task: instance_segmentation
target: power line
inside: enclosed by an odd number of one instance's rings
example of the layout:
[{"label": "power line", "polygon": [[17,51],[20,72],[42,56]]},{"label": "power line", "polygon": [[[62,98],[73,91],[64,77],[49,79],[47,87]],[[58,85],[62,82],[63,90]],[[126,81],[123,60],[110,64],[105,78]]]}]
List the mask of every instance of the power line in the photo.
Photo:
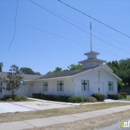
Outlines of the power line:
[{"label": "power line", "polygon": [[[42,29],[29,25],[18,21],[15,22],[18,23],[24,26],[26,26],[33,29],[46,33],[50,35],[52,35],[58,37],[62,39],[67,40],[71,42],[75,43],[86,46],[87,45],[73,40],[71,39],[69,39],[65,37],[55,34],[51,32],[46,31]],[[94,47],[96,49],[102,51],[106,53],[120,57],[119,55],[105,51]],[[8,20],[12,21],[14,20],[1,16],[0,17]]]},{"label": "power line", "polygon": [[[29,1],[38,7],[44,10],[57,17],[68,23],[77,28],[88,34],[90,34],[90,33],[83,29],[72,23],[65,19],[54,13],[42,6],[30,0]],[[114,47],[115,48],[120,50],[126,53],[130,54],[129,52],[127,52],[124,50],[118,47],[117,47],[110,43],[92,34],[92,36],[103,42],[108,44]]]},{"label": "power line", "polygon": [[8,50],[9,50],[12,43],[13,43],[16,31],[16,21],[18,8],[18,0],[17,0],[16,7],[16,9],[14,21],[14,31],[12,39],[9,45]]},{"label": "power line", "polygon": [[78,12],[90,18],[103,25],[121,34],[129,38],[130,38],[130,36],[112,27],[104,23],[89,15],[73,7],[69,5],[64,2],[63,2],[60,0],[58,0],[59,2],[65,5]]},{"label": "power line", "polygon": [[[98,31],[94,29],[92,30],[100,34],[113,40],[117,42],[127,46],[128,47],[130,47],[130,46],[118,40],[106,35],[105,34]],[[61,17],[62,15],[65,19],[65,17],[70,20],[83,26],[90,28],[90,27],[87,26],[75,20],[73,20],[73,19],[66,16],[62,14],[60,14],[60,13],[50,9],[48,9],[60,15]]]}]

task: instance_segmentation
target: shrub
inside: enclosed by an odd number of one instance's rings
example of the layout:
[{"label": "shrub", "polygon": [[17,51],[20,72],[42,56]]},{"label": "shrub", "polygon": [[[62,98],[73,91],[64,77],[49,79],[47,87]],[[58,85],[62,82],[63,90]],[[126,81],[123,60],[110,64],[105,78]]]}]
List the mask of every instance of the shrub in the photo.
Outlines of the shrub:
[{"label": "shrub", "polygon": [[5,96],[1,99],[4,101],[8,100],[9,99],[13,99],[16,95],[11,96],[13,95],[3,95]]},{"label": "shrub", "polygon": [[94,94],[91,96],[97,99],[97,101],[104,101],[105,97],[105,95],[103,94]]},{"label": "shrub", "polygon": [[83,102],[89,102],[89,98],[87,97],[83,97]]},{"label": "shrub", "polygon": [[75,96],[71,96],[68,100],[70,101],[68,102],[79,103],[84,101],[85,100],[81,97]]},{"label": "shrub", "polygon": [[119,94],[118,97],[118,99],[123,99],[125,97]]},{"label": "shrub", "polygon": [[97,102],[97,99],[93,97],[89,97],[88,100],[90,102]]},{"label": "shrub", "polygon": [[117,100],[120,99],[124,98],[122,95],[118,94],[108,94],[108,98],[111,99]]},{"label": "shrub", "polygon": [[45,95],[43,94],[41,94],[40,97],[40,99],[45,99]]},{"label": "shrub", "polygon": [[21,99],[22,98],[18,95],[15,95],[13,98],[14,101],[20,101]]},{"label": "shrub", "polygon": [[119,95],[122,95],[125,99],[127,97],[127,93],[124,92],[120,92]]},{"label": "shrub", "polygon": [[22,97],[21,95],[21,100],[27,100],[28,98],[28,97],[23,95]]},{"label": "shrub", "polygon": [[56,101],[67,102],[68,102],[69,98],[68,96],[59,96],[54,98],[56,98]]},{"label": "shrub", "polygon": [[40,98],[42,94],[40,93],[33,93],[32,96],[34,98],[40,99]]},{"label": "shrub", "polygon": [[13,101],[12,98],[9,98],[5,101]]},{"label": "shrub", "polygon": [[108,98],[111,99],[118,100],[118,94],[108,94]]}]

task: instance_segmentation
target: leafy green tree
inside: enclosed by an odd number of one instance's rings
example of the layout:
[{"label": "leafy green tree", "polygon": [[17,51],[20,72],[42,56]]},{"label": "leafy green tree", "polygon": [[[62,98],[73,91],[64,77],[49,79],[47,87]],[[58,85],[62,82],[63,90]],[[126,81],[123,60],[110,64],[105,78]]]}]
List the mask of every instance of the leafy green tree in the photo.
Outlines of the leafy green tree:
[{"label": "leafy green tree", "polygon": [[60,67],[56,67],[54,71],[50,71],[46,73],[48,74],[60,72],[72,70],[76,70],[82,68],[82,65],[80,64],[75,65],[77,64],[70,64],[72,65],[68,66],[68,69],[64,69],[64,70],[61,68]]},{"label": "leafy green tree", "polygon": [[0,64],[0,72],[2,72],[3,63],[1,61]]},{"label": "leafy green tree", "polygon": [[62,68],[58,67],[57,66],[53,72],[55,72],[53,73],[60,72],[62,71]]},{"label": "leafy green tree", "polygon": [[20,69],[20,73],[21,71],[23,74],[27,74],[38,75],[42,75],[38,72],[34,72],[31,68],[25,67],[21,67]]},{"label": "leafy green tree", "polygon": [[77,64],[72,64],[68,66],[69,71],[70,70],[75,70],[83,68],[82,67],[82,65],[80,64],[75,65]]},{"label": "leafy green tree", "polygon": [[35,75],[41,75],[41,73],[39,72],[35,72]]},{"label": "leafy green tree", "polygon": [[53,72],[50,71],[45,74],[51,74]]},{"label": "leafy green tree", "polygon": [[6,84],[6,89],[4,86],[4,90],[5,89],[12,92],[12,97],[13,97],[15,92],[20,88],[20,83],[21,85],[20,81],[23,77],[20,75],[18,66],[16,66],[15,64],[11,66],[8,73],[7,72],[7,77],[5,77],[3,78],[3,82],[7,83]]},{"label": "leafy green tree", "polygon": [[129,86],[130,88],[130,58],[126,59],[119,60],[119,62],[115,61],[109,62],[107,64],[112,70],[113,68],[113,72],[122,79],[122,83],[126,85],[124,86]]}]

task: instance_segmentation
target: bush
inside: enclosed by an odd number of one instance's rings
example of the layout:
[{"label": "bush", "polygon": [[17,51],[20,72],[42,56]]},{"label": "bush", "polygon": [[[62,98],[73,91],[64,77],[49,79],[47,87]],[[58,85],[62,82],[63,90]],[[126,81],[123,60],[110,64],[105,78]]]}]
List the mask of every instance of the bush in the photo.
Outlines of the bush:
[{"label": "bush", "polygon": [[97,99],[93,97],[89,97],[88,100],[88,102],[97,102]]},{"label": "bush", "polygon": [[125,99],[127,97],[127,93],[124,92],[120,92],[119,95],[122,95]]},{"label": "bush", "polygon": [[91,96],[97,99],[97,101],[104,101],[105,97],[105,95],[103,94],[94,94]]},{"label": "bush", "polygon": [[89,102],[89,98],[87,97],[83,97],[83,102]]},{"label": "bush", "polygon": [[118,97],[118,99],[123,99],[125,97],[119,94]]},{"label": "bush", "polygon": [[108,94],[108,98],[111,99],[117,100],[120,99],[124,98],[122,95],[118,94]]},{"label": "bush", "polygon": [[9,99],[13,99],[16,95],[11,96],[13,95],[3,95],[5,96],[1,99],[4,101],[8,100]]},{"label": "bush", "polygon": [[42,94],[40,93],[33,93],[32,96],[34,98],[40,99],[40,98]]},{"label": "bush", "polygon": [[57,96],[55,97],[56,101],[67,102],[68,102],[69,98],[68,96]]},{"label": "bush", "polygon": [[14,101],[20,101],[21,99],[22,98],[18,95],[15,95],[13,98]]},{"label": "bush", "polygon": [[68,102],[79,103],[80,103],[84,101],[84,98],[76,96],[71,96],[68,100],[70,101]]},{"label": "bush", "polygon": [[21,95],[21,100],[27,100],[28,98],[28,97],[23,95],[22,97]]},{"label": "bush", "polygon": [[40,99],[45,99],[45,95],[43,94],[41,94],[40,97]]}]

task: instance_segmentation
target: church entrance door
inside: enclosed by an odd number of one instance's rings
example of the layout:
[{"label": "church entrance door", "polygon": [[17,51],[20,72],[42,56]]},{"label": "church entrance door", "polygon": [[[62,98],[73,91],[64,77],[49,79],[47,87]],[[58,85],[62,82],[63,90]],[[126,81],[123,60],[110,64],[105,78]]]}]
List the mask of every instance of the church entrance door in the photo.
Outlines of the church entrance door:
[{"label": "church entrance door", "polygon": [[95,92],[98,93],[104,94],[104,83],[102,82],[95,82],[95,88],[96,86],[95,90],[96,88]]}]

